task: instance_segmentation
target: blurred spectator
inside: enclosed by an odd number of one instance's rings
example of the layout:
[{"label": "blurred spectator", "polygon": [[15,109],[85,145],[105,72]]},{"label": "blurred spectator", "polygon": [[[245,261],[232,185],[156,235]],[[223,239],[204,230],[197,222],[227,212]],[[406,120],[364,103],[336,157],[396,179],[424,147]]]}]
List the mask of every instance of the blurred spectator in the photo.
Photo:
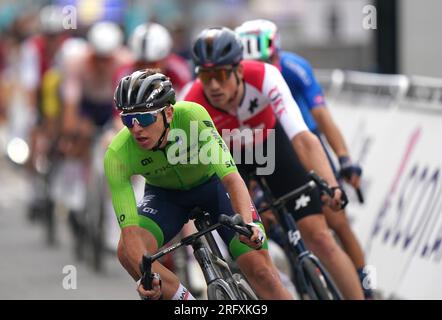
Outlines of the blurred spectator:
[{"label": "blurred spectator", "polygon": [[[78,145],[80,153],[87,157],[87,146],[95,134],[96,129],[100,129],[112,119],[114,110],[112,101],[114,91],[113,76],[117,70],[131,61],[131,55],[127,49],[123,47],[123,34],[119,26],[110,22],[99,22],[91,27],[87,35],[88,44],[81,54],[66,61],[65,77],[62,87],[62,96],[64,101],[63,132],[65,136],[79,135],[84,142]],[[62,143],[62,148],[67,146]],[[69,152],[66,148],[64,152]]]},{"label": "blurred spectator", "polygon": [[54,63],[55,56],[58,50],[67,37],[64,31],[62,23],[63,19],[61,8],[50,5],[42,8],[40,12],[40,27],[41,33],[27,39],[22,46],[22,70],[21,74],[22,78],[22,83],[27,93],[29,106],[36,108],[37,123],[42,121],[41,107],[41,83],[43,75]]},{"label": "blurred spectator", "polygon": [[131,73],[136,70],[142,69],[153,68],[159,69],[170,78],[174,86],[175,90],[179,92],[191,79],[191,75],[189,65],[183,58],[172,52],[173,42],[171,35],[167,29],[161,25],[156,23],[146,23],[136,27],[129,40],[129,46],[135,60],[118,71],[116,75],[116,81],[122,77]]}]

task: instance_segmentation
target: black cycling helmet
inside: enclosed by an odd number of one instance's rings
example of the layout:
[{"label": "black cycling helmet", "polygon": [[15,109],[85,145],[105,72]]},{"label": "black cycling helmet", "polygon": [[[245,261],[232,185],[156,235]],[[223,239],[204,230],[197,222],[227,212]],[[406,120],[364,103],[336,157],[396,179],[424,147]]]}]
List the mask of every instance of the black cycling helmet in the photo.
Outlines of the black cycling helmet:
[{"label": "black cycling helmet", "polygon": [[214,28],[208,28],[203,30],[199,35],[193,45],[192,56],[195,66],[210,67],[222,65],[238,64],[243,58],[243,49],[241,41],[236,33],[230,29],[225,27],[218,27]]},{"label": "black cycling helmet", "polygon": [[145,111],[154,111],[162,108],[169,104],[176,104],[175,92],[168,77],[158,72],[154,73],[152,71],[135,71],[130,75],[122,78],[117,87],[114,94],[114,99],[117,109],[121,111],[131,111],[137,108],[143,108],[148,109]]}]

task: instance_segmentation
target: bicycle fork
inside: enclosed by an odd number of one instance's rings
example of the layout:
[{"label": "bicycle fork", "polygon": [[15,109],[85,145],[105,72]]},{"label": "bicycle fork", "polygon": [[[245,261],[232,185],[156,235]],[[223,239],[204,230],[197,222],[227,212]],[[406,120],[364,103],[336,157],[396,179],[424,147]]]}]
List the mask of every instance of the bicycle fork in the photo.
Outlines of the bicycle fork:
[{"label": "bicycle fork", "polygon": [[227,262],[210,252],[208,248],[204,244],[201,239],[197,239],[192,245],[194,251],[194,255],[196,259],[200,266],[204,276],[208,287],[213,283],[216,282],[220,285],[222,285],[228,293],[230,297],[241,297],[232,274],[227,263]]},{"label": "bicycle fork", "polygon": [[[295,274],[295,278],[298,283],[303,282],[305,278],[303,275],[304,272],[303,267],[303,260],[308,259],[313,262],[313,263],[317,269],[319,278],[325,287],[327,287],[335,298],[341,298],[340,294],[328,273],[319,261],[317,257],[309,250],[306,247],[300,233],[292,216],[286,212],[281,212],[280,217],[280,223],[287,236],[287,245],[293,250],[289,250],[289,257],[296,267]],[[309,287],[304,282],[302,286],[309,291]]]}]

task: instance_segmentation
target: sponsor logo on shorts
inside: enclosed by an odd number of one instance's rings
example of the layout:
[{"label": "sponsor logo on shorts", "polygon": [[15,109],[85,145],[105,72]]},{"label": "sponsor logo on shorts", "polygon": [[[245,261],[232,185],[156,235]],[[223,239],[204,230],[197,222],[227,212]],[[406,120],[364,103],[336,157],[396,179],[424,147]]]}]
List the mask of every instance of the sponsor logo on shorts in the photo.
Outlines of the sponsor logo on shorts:
[{"label": "sponsor logo on shorts", "polygon": [[305,196],[307,195],[303,194],[296,200],[295,210],[299,210],[300,209],[308,206],[311,200],[310,196]]},{"label": "sponsor logo on shorts", "polygon": [[158,213],[158,210],[156,209],[154,209],[150,207],[145,206],[147,207],[143,207],[142,210],[142,212],[149,214],[150,214],[154,215]]}]

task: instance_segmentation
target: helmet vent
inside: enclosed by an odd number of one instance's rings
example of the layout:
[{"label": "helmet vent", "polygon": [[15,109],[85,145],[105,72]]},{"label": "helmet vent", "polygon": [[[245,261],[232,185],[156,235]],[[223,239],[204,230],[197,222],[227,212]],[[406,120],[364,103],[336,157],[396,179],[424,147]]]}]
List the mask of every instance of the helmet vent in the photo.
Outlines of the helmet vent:
[{"label": "helmet vent", "polygon": [[229,43],[224,49],[222,52],[222,56],[225,56],[226,55],[231,51],[232,45]]}]

